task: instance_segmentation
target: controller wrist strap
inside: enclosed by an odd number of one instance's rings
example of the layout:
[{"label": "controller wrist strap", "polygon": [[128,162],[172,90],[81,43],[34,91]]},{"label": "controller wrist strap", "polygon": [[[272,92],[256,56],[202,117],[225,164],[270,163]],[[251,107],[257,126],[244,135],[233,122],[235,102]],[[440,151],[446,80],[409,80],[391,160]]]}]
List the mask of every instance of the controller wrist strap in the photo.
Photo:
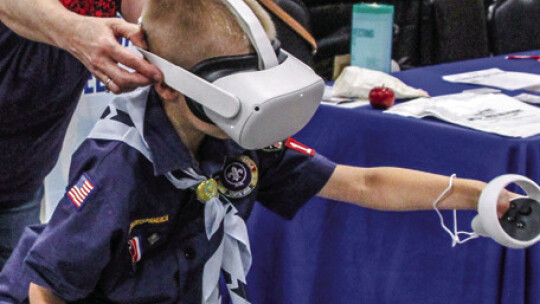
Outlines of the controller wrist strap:
[{"label": "controller wrist strap", "polygon": [[[472,239],[478,238],[480,236],[474,232],[458,231],[457,224],[457,214],[455,208],[453,211],[453,232],[444,224],[444,220],[442,215],[437,206],[438,204],[446,195],[452,188],[455,177],[456,179],[456,174],[452,174],[450,177],[449,185],[437,198],[433,203],[433,207],[439,217],[441,226],[444,230],[444,231],[448,233],[452,239],[452,247],[454,247],[458,244],[462,244]],[[463,239],[460,239],[460,235],[464,235],[469,236]]]}]

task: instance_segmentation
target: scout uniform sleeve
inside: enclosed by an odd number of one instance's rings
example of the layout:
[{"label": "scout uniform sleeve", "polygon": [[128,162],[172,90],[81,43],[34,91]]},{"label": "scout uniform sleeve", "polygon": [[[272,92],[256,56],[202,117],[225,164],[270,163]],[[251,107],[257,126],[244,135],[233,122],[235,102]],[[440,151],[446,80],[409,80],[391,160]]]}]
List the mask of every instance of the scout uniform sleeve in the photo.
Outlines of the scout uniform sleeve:
[{"label": "scout uniform sleeve", "polygon": [[[127,227],[129,222],[127,208],[118,194],[121,183],[125,178],[119,170],[115,171],[114,179],[105,180],[96,170],[86,170],[79,174],[73,175],[70,185],[55,211],[51,220],[30,251],[26,260],[32,282],[52,290],[60,297],[68,302],[79,300],[89,295],[95,288],[99,280],[101,273],[116,252],[115,244],[121,244],[125,234],[122,227]],[[102,171],[115,170],[109,166],[109,170]]]},{"label": "scout uniform sleeve", "polygon": [[261,161],[261,178],[258,191],[257,200],[270,209],[286,218],[292,218],[296,213],[307,201],[321,190],[329,179],[335,168],[336,164],[317,153],[312,149],[292,139],[290,139],[283,143],[283,149],[280,151],[273,150],[269,152],[261,151],[259,153]]}]

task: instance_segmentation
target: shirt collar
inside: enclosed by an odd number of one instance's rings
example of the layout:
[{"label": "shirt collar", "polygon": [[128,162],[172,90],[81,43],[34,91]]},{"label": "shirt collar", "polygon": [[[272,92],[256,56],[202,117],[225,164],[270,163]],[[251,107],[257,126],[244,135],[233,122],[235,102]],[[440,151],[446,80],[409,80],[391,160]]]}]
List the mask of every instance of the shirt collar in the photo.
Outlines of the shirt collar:
[{"label": "shirt collar", "polygon": [[[168,172],[190,168],[199,169],[199,165],[178,135],[172,124],[169,120],[164,110],[160,98],[152,86],[148,97],[144,123],[144,137],[149,147],[153,159],[154,173],[156,176],[164,174]],[[232,140],[220,140],[207,135],[201,144],[200,151],[200,158],[201,162],[212,161],[217,163],[222,162],[223,157],[241,154],[245,150],[239,146]]]}]

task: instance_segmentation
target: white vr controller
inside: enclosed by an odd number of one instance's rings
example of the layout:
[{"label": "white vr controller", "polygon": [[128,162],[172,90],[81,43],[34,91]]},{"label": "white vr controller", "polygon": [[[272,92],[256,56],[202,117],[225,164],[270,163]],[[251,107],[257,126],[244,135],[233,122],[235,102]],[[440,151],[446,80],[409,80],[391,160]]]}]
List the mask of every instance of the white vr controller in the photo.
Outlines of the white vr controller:
[{"label": "white vr controller", "polygon": [[[474,231],[479,235],[492,238],[501,245],[513,248],[523,248],[531,246],[540,240],[540,187],[533,181],[526,177],[513,174],[509,174],[500,176],[490,181],[481,194],[478,205],[478,214],[473,220],[471,225]],[[497,207],[498,197],[505,187],[513,183],[517,184],[526,192],[526,196],[515,199],[511,201],[509,210],[499,219],[497,215]]]}]

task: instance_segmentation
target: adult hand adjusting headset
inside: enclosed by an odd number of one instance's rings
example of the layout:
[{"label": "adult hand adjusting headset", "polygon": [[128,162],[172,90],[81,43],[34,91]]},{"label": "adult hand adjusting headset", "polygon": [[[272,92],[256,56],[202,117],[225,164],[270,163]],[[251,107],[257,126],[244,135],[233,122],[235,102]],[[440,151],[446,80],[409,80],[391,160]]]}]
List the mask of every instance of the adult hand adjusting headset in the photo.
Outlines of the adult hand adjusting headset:
[{"label": "adult hand adjusting headset", "polygon": [[258,19],[248,6],[241,0],[222,0],[236,17],[244,31],[248,36],[257,54],[210,58],[199,63],[190,71],[185,70],[150,52],[139,49],[148,61],[156,65],[163,73],[165,83],[185,95],[189,108],[200,119],[217,125],[241,146],[247,149],[260,149],[271,145],[293,135],[305,126],[313,116],[322,98],[325,83],[313,70],[298,59],[281,49],[277,41],[272,45]]}]

